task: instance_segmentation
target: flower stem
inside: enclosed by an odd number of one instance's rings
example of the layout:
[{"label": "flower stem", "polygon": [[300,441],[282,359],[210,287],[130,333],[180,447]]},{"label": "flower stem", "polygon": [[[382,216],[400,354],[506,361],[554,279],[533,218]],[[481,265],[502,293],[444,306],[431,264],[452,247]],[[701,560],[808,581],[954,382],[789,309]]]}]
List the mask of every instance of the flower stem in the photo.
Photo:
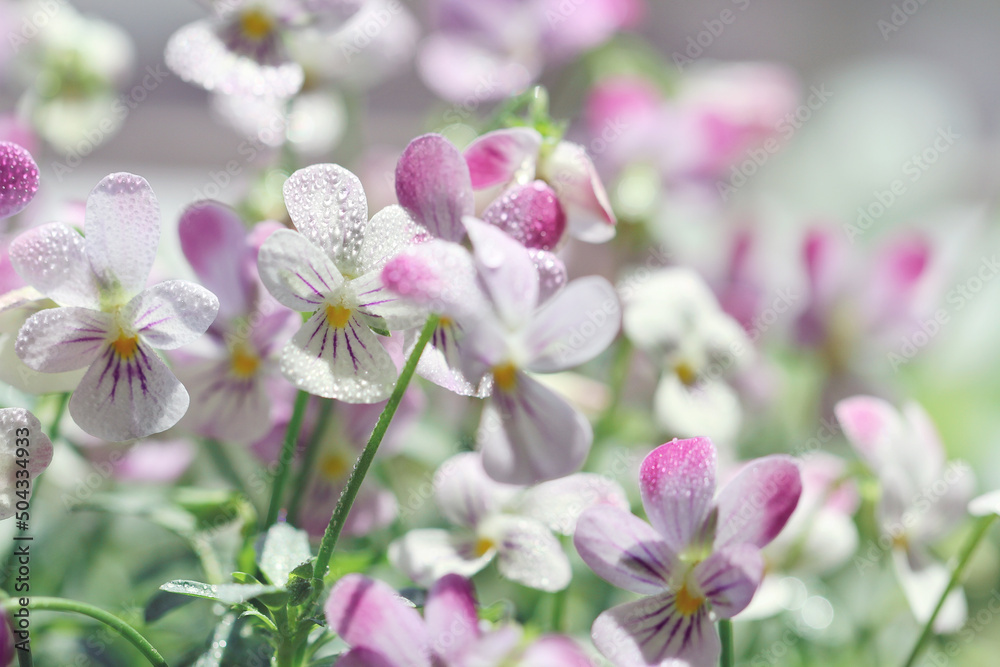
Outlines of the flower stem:
[{"label": "flower stem", "polygon": [[735,664],[732,629],[732,622],[728,619],[720,619],[718,626],[722,648],[720,659],[720,667],[733,667]]},{"label": "flower stem", "polygon": [[306,608],[311,608],[322,592],[324,581],[334,549],[361,485],[371,465],[380,444],[401,401],[423,351],[439,323],[439,315],[432,314],[425,324],[415,345],[400,374],[395,387],[380,415],[372,434],[349,477],[336,506],[321,542],[314,566],[310,598]]},{"label": "flower stem", "polygon": [[60,438],[60,427],[61,421],[67,407],[71,395],[68,391],[59,395],[59,401],[56,408],[56,412],[47,434],[51,442],[55,443]]},{"label": "flower stem", "polygon": [[[115,630],[138,649],[153,667],[167,667],[167,662],[162,656],[137,630],[120,618],[104,610],[80,601],[49,597],[29,597],[28,609],[37,610],[58,611],[76,613],[94,618]],[[19,606],[17,598],[8,598],[0,604],[8,612]]]},{"label": "flower stem", "polygon": [[277,521],[284,490],[288,477],[291,465],[302,424],[306,407],[310,396],[307,392],[300,390],[297,394],[291,419],[287,428],[283,445],[279,459],[279,466],[275,480],[268,510],[262,529],[265,531]]},{"label": "flower stem", "polygon": [[932,614],[924,626],[923,630],[903,667],[912,667],[930,638],[933,634],[933,626],[946,601],[949,594],[959,581],[973,553],[986,534],[993,522],[997,518],[997,514],[991,514],[980,519],[962,550],[957,564]]},{"label": "flower stem", "polygon": [[307,485],[317,456],[320,450],[320,440],[327,427],[332,413],[333,401],[329,399],[323,399],[321,410],[316,426],[311,435],[304,454],[293,491],[293,495],[288,510],[287,519],[292,525],[297,525],[298,515]]}]

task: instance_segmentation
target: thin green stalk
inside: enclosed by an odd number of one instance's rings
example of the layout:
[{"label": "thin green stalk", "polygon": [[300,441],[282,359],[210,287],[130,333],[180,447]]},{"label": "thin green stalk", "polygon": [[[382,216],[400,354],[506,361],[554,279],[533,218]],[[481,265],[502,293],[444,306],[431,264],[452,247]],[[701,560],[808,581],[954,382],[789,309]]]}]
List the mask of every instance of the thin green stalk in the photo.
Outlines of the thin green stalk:
[{"label": "thin green stalk", "polygon": [[439,323],[439,316],[432,314],[425,324],[414,348],[407,360],[400,374],[395,387],[380,415],[372,434],[358,461],[350,475],[333,513],[322,540],[314,566],[310,599],[305,608],[309,609],[315,603],[323,589],[324,579],[336,544],[361,485],[371,465],[379,446],[400,403],[416,368],[419,358]]},{"label": "thin green stalk", "polygon": [[316,426],[310,437],[298,474],[291,501],[288,508],[287,519],[289,523],[296,525],[300,508],[308,482],[320,449],[320,440],[327,427],[332,413],[333,401],[325,398],[322,403],[321,410]]},{"label": "thin green stalk", "polygon": [[279,466],[275,480],[268,510],[262,529],[265,531],[276,522],[282,502],[282,498],[294,455],[306,408],[310,395],[306,392],[300,390],[297,394],[291,419],[287,428],[283,445],[278,462]]},{"label": "thin green stalk", "polygon": [[222,476],[237,490],[242,492],[246,495],[243,481],[225,450],[225,445],[217,440],[213,439],[205,439],[203,443],[205,448],[215,467]]},{"label": "thin green stalk", "polygon": [[60,394],[54,418],[49,428],[48,435],[51,442],[55,443],[60,438],[60,424],[68,404],[71,394],[68,392]]},{"label": "thin green stalk", "polygon": [[732,624],[730,619],[720,619],[718,625],[721,643],[722,647],[720,659],[720,667],[733,667],[735,664],[735,660],[733,643]]},{"label": "thin green stalk", "polygon": [[[39,611],[57,611],[81,614],[95,619],[114,629],[123,637],[135,646],[154,667],[168,667],[167,662],[157,650],[132,626],[116,616],[100,608],[79,601],[48,597],[29,597],[28,609]],[[8,598],[0,604],[9,613],[20,606],[17,598]]]},{"label": "thin green stalk", "polygon": [[997,514],[991,514],[980,519],[965,545],[960,553],[959,560],[933,612],[924,627],[922,632],[903,666],[904,667],[912,667],[927,643],[933,634],[933,626],[951,591],[957,584],[970,560],[973,553],[986,534],[993,522],[997,518]]},{"label": "thin green stalk", "polygon": [[555,633],[562,633],[564,620],[565,610],[568,596],[569,586],[553,594],[553,603],[551,621],[551,631]]}]

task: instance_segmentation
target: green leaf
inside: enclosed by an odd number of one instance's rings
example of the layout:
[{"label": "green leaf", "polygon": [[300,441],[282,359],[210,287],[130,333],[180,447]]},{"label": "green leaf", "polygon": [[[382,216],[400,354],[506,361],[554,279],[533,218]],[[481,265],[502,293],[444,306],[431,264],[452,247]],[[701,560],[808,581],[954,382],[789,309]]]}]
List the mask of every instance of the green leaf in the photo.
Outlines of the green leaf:
[{"label": "green leaf", "polygon": [[245,515],[245,507],[246,501],[243,495],[238,492],[227,490],[190,488],[185,487],[174,490],[171,496],[176,504],[195,518],[197,531],[212,531],[232,523]]},{"label": "green leaf", "polygon": [[201,582],[186,580],[175,580],[161,585],[160,590],[175,594],[217,601],[229,605],[241,604],[253,598],[274,593],[281,592],[281,588],[259,584],[233,584],[213,585]]},{"label": "green leaf", "polygon": [[283,588],[288,584],[289,577],[296,567],[309,560],[312,556],[307,533],[297,529],[286,523],[279,523],[272,526],[266,534],[258,563],[261,570],[269,582],[274,585]]},{"label": "green leaf", "polygon": [[160,590],[151,597],[144,610],[144,619],[147,624],[156,621],[174,609],[181,607],[193,601],[192,597],[182,595],[178,595],[172,592]]},{"label": "green leaf", "polygon": [[341,552],[335,553],[331,560],[328,573],[325,579],[326,582],[332,582],[348,574],[365,572],[374,560],[374,555],[366,551],[358,552]]},{"label": "green leaf", "polygon": [[250,617],[257,620],[263,624],[266,628],[272,632],[277,633],[278,629],[274,623],[269,617],[254,609],[248,609],[241,614],[239,618]]},{"label": "green leaf", "polygon": [[261,582],[252,575],[244,572],[237,571],[232,573],[232,577],[236,583],[245,584],[261,584]]}]

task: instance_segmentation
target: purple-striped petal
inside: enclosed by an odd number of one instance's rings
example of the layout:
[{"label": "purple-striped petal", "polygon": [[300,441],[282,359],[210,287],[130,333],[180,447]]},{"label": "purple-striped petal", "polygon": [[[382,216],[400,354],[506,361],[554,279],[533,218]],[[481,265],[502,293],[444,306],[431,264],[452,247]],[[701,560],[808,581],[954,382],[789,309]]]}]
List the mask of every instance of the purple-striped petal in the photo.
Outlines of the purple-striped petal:
[{"label": "purple-striped petal", "polygon": [[7,141],[0,141],[0,219],[15,215],[26,207],[34,197],[38,189],[39,179],[38,168],[31,155],[23,146]]},{"label": "purple-striped petal", "polygon": [[356,303],[357,312],[364,317],[373,318],[368,324],[376,329],[386,328],[392,331],[399,331],[419,327],[426,318],[427,314],[425,310],[386,288],[382,281],[382,271],[377,269],[363,275],[349,282],[344,291],[344,298]]},{"label": "purple-striped petal", "polygon": [[60,305],[96,308],[100,300],[99,286],[86,253],[86,243],[83,237],[70,226],[60,223],[52,223],[24,231],[10,244],[9,253],[12,266],[24,281]]},{"label": "purple-striped petal", "polygon": [[106,345],[100,355],[92,364],[69,401],[69,411],[75,422],[90,435],[110,441],[124,441],[143,437],[164,431],[176,424],[187,410],[189,403],[188,392],[149,346],[140,341],[119,352],[111,345]]},{"label": "purple-striped petal", "polygon": [[464,151],[464,157],[469,168],[473,188],[477,190],[508,183],[520,169],[529,168],[533,175],[535,161],[542,143],[542,136],[532,128],[510,128],[487,133],[471,143]]},{"label": "purple-striped petal", "polygon": [[137,294],[144,288],[155,258],[160,234],[160,208],[154,193],[145,179],[139,176],[123,172],[108,175],[95,187],[87,199],[85,217],[85,248],[92,268],[105,290],[118,291],[127,298]]},{"label": "purple-striped petal", "polygon": [[526,586],[549,592],[561,590],[569,584],[572,575],[569,561],[559,541],[546,526],[535,520],[502,514],[498,514],[489,518],[480,525],[478,534],[497,545],[497,568],[503,576]]},{"label": "purple-striped petal", "polygon": [[535,265],[539,278],[539,294],[538,301],[539,305],[544,304],[561,290],[567,284],[567,271],[565,265],[561,259],[551,252],[535,249],[529,249],[529,254]]},{"label": "purple-striped petal", "polygon": [[364,648],[353,648],[343,654],[338,658],[336,663],[337,667],[398,667],[397,663],[386,658],[380,653]]},{"label": "purple-striped petal", "polygon": [[173,280],[163,282],[146,289],[136,296],[122,309],[121,314],[125,320],[131,322],[139,336],[152,347],[166,350],[175,349],[191,342],[204,334],[215,319],[219,308],[219,302],[215,295],[203,287],[189,281]]},{"label": "purple-striped petal", "polygon": [[286,307],[302,312],[312,311],[320,307],[327,297],[337,292],[345,281],[337,267],[324,252],[305,236],[290,230],[278,230],[268,237],[261,247],[258,257],[258,269],[261,280],[273,297]]},{"label": "purple-striped petal", "polygon": [[537,180],[531,183],[515,185],[509,188],[483,212],[483,221],[496,226],[526,247],[544,250],[552,250],[561,240],[566,227],[566,216],[555,192],[545,182]]},{"label": "purple-striped petal", "polygon": [[691,575],[694,579],[701,593],[712,606],[713,611],[721,618],[730,618],[747,607],[753,597],[762,578],[764,565],[759,549],[749,544],[737,544],[718,550],[695,567]]},{"label": "purple-striped petal", "polygon": [[545,635],[536,640],[525,650],[518,663],[518,667],[593,667],[593,663],[584,650],[568,637],[556,635]]},{"label": "purple-striped petal", "polygon": [[451,318],[461,318],[471,313],[480,312],[486,307],[486,296],[478,285],[476,267],[472,256],[462,245],[436,239],[409,248],[388,262],[382,272],[382,282],[391,291],[410,302]]},{"label": "purple-striped petal", "polygon": [[736,544],[746,543],[761,548],[768,544],[778,535],[797,506],[802,488],[800,471],[794,460],[785,455],[773,455],[753,460],[720,491],[718,499],[718,525],[715,543],[717,549]]},{"label": "purple-striped petal", "polygon": [[177,375],[183,382],[191,397],[191,407],[185,415],[182,425],[202,436],[225,442],[252,444],[266,435],[272,426],[271,413],[271,402],[262,379],[256,369],[250,370],[253,360],[249,357],[242,357],[240,362],[228,356],[223,360],[202,365],[196,368],[177,368]]},{"label": "purple-striped petal", "polygon": [[244,314],[249,310],[254,296],[255,286],[246,268],[247,259],[251,251],[247,244],[247,229],[238,215],[232,208],[215,201],[208,200],[194,203],[184,210],[179,221],[178,230],[182,250],[200,282],[218,297],[220,304],[220,313],[225,320]]},{"label": "purple-striped petal", "polygon": [[112,317],[105,313],[84,308],[65,307],[41,310],[30,317],[20,329],[15,346],[18,357],[31,369],[49,373],[70,371],[86,367],[94,361],[106,346],[113,326]]},{"label": "purple-striped petal", "polygon": [[480,638],[479,622],[473,588],[469,580],[459,575],[451,574],[443,577],[436,582],[431,589],[424,610],[424,614],[433,653],[447,660],[457,660]]},{"label": "purple-striped petal", "polygon": [[714,445],[708,438],[694,438],[686,440],[674,440],[656,448],[645,458],[640,467],[640,489],[644,508],[652,526],[661,534],[670,548],[679,554],[697,540],[710,540],[711,536],[702,534],[711,510],[715,487],[716,454]]},{"label": "purple-striped petal", "polygon": [[574,536],[574,544],[580,556],[593,571],[616,587],[642,594],[653,594],[661,592],[668,588],[671,576],[677,567],[677,556],[650,525],[625,510],[610,506],[596,506],[585,511],[579,518]]},{"label": "purple-striped petal", "polygon": [[537,306],[539,291],[539,279],[529,252],[512,238],[498,229],[472,217],[467,217],[464,221],[474,248],[474,257],[480,278],[499,316],[510,329],[516,329],[528,321]]},{"label": "purple-striped petal", "polygon": [[481,541],[471,532],[451,532],[439,529],[419,529],[410,531],[389,545],[387,554],[390,563],[420,585],[430,586],[440,578],[448,574],[458,574],[465,577],[471,577],[485,567],[496,556],[496,545]]},{"label": "purple-striped petal", "polygon": [[443,516],[455,525],[473,528],[485,517],[499,511],[502,506],[516,495],[521,489],[517,486],[496,482],[488,476],[483,468],[482,459],[478,453],[464,452],[456,455],[445,461],[436,471],[433,483],[436,503]]},{"label": "purple-striped petal", "polygon": [[397,163],[395,174],[395,187],[399,204],[411,213],[433,236],[449,241],[460,242],[466,233],[461,218],[474,212],[473,192],[468,167],[461,154],[452,143],[439,134],[430,133],[420,136],[410,142]]},{"label": "purple-striped petal", "polygon": [[372,218],[366,227],[359,251],[358,261],[359,273],[378,272],[394,257],[416,243],[421,231],[407,212],[400,206],[390,205],[377,212]]},{"label": "purple-striped petal", "polygon": [[358,574],[350,574],[337,581],[323,609],[329,626],[351,647],[365,649],[377,653],[394,667],[430,667],[431,659],[427,630],[418,612],[406,602],[389,586],[379,581]]},{"label": "purple-striped petal", "polygon": [[640,667],[676,665],[707,667],[717,664],[721,651],[721,643],[709,615],[706,605],[701,605],[694,613],[684,614],[677,609],[674,593],[663,593],[614,607],[598,616],[592,627],[592,639],[599,651],[617,667]]}]

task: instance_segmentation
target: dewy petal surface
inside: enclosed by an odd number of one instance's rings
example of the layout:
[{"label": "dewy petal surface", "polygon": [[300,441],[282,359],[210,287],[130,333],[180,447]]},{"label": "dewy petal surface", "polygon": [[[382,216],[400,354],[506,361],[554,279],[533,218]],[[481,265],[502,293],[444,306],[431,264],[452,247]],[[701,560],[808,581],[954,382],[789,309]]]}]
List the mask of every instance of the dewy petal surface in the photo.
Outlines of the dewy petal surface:
[{"label": "dewy petal surface", "polygon": [[340,289],[344,282],[343,277],[329,257],[304,235],[290,230],[277,230],[262,244],[258,257],[258,269],[261,280],[273,297],[286,307],[302,312],[317,310],[326,299]]},{"label": "dewy petal surface", "polygon": [[84,238],[71,227],[61,223],[51,223],[27,230],[21,234],[11,243],[9,251],[11,264],[23,280],[60,305],[96,308],[100,298],[99,287],[86,254]]},{"label": "dewy petal surface", "polygon": [[520,169],[529,169],[533,176],[535,162],[542,143],[542,137],[536,130],[529,128],[509,128],[487,133],[472,142],[464,151],[464,157],[469,168],[473,188],[477,190],[508,183]]},{"label": "dewy petal surface", "polygon": [[503,576],[526,586],[549,592],[561,590],[569,584],[571,577],[570,563],[558,539],[541,523],[531,519],[507,515],[495,515],[484,522],[479,531],[479,535],[485,535],[497,544],[497,566]]},{"label": "dewy petal surface", "polygon": [[695,438],[686,440],[674,440],[656,448],[645,458],[640,467],[639,482],[643,506],[652,525],[664,538],[671,549],[677,553],[683,552],[700,533],[712,507],[715,490],[716,455],[714,445],[706,438]]},{"label": "dewy petal surface", "polygon": [[510,499],[521,489],[517,486],[499,483],[488,477],[483,467],[480,454],[472,452],[463,452],[452,457],[443,463],[436,472],[433,480],[435,501],[442,514],[453,524],[471,528],[477,525],[485,517],[498,511],[506,501]]},{"label": "dewy petal surface", "polygon": [[720,491],[717,503],[719,510],[715,546],[720,549],[733,544],[750,543],[761,549],[778,535],[797,506],[802,488],[801,477],[798,466],[789,456],[773,455],[753,460]]},{"label": "dewy petal surface", "polygon": [[21,146],[15,143],[7,141],[0,141],[0,219],[7,218],[16,214],[22,210],[30,203],[38,189],[39,179],[38,167],[29,152]]},{"label": "dewy petal surface", "polygon": [[156,198],[146,179],[133,174],[121,172],[108,175],[96,186],[87,199],[85,221],[86,252],[94,272],[105,289],[120,289],[125,297],[132,297],[144,288],[155,258],[160,235],[160,209]]},{"label": "dewy petal surface", "polygon": [[516,513],[538,520],[555,532],[565,535],[573,535],[577,521],[582,512],[593,506],[609,506],[625,510],[629,510],[629,503],[625,492],[617,482],[606,476],[594,473],[579,473],[543,483],[525,490],[511,506]]},{"label": "dewy petal surface", "polygon": [[586,510],[579,519],[574,536],[574,543],[580,556],[593,571],[616,587],[642,594],[656,594],[668,589],[671,575],[675,568],[676,555],[651,526],[626,510],[609,506],[597,506]]},{"label": "dewy petal surface", "polygon": [[480,278],[501,320],[512,330],[524,325],[529,319],[538,303],[539,287],[539,278],[528,250],[502,231],[475,218],[466,217],[465,224],[474,248],[474,256]]},{"label": "dewy petal surface", "polygon": [[461,221],[464,216],[474,214],[473,192],[468,167],[461,154],[452,143],[439,134],[430,133],[418,137],[410,142],[397,163],[395,174],[395,187],[399,204],[407,210],[435,237],[449,241],[460,241],[465,235],[465,229]]},{"label": "dewy petal surface", "polygon": [[219,302],[215,295],[202,286],[187,281],[172,280],[160,283],[143,291],[131,300],[122,311],[122,316],[132,323],[137,333],[152,347],[169,350],[188,344],[204,334],[215,319],[219,308]]},{"label": "dewy petal surface", "polygon": [[112,326],[112,319],[110,315],[84,308],[65,307],[41,310],[30,317],[20,329],[15,346],[16,353],[29,368],[48,373],[64,372],[84,368],[95,360],[106,345]]},{"label": "dewy petal surface", "polygon": [[490,548],[478,554],[478,539],[471,533],[450,532],[440,529],[416,529],[409,532],[389,545],[388,560],[397,568],[418,584],[429,586],[441,577],[451,573],[471,577],[485,567],[496,555],[495,548]]}]

